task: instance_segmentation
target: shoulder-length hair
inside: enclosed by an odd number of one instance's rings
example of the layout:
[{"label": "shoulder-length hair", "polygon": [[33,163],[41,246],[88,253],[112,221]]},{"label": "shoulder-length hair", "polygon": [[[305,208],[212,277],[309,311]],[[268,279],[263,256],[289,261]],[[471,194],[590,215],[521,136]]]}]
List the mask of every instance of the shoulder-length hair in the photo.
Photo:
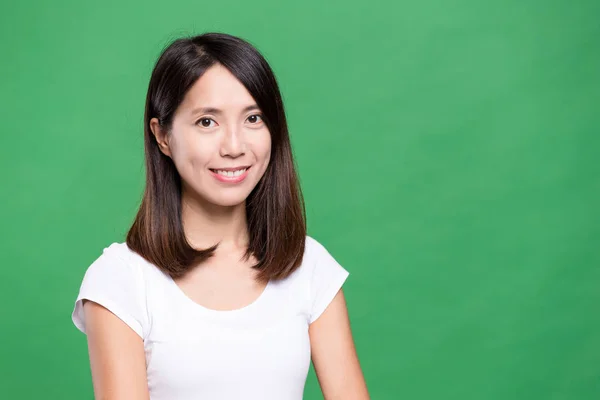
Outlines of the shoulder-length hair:
[{"label": "shoulder-length hair", "polygon": [[179,38],[166,47],[158,59],[152,72],[146,98],[144,121],[144,133],[146,184],[140,207],[126,238],[127,246],[173,278],[181,277],[190,269],[212,256],[220,242],[207,249],[194,249],[185,238],[181,216],[182,207],[181,178],[171,158],[161,152],[149,124],[153,116],[157,118],[162,129],[170,133],[175,112],[190,88],[210,67],[218,63],[228,69],[247,89],[262,112],[271,137],[271,158],[265,173],[246,200],[246,209],[249,234],[249,244],[244,256],[245,261],[253,254],[259,262],[252,267],[258,270],[257,279],[263,281],[283,279],[293,272],[302,262],[306,237],[306,215],[304,202],[296,171],[281,94],[274,74],[264,57],[246,40],[224,33],[209,32],[193,37]]}]

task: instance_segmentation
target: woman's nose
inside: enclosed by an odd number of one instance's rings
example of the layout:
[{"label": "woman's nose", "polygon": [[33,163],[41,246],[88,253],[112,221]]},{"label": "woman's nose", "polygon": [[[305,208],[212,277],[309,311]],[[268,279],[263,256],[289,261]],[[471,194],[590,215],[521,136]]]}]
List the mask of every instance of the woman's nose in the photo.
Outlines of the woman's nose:
[{"label": "woman's nose", "polygon": [[221,145],[221,155],[223,156],[228,155],[233,157],[238,156],[244,153],[245,149],[244,137],[242,128],[237,126],[233,126],[225,129],[223,139]]}]

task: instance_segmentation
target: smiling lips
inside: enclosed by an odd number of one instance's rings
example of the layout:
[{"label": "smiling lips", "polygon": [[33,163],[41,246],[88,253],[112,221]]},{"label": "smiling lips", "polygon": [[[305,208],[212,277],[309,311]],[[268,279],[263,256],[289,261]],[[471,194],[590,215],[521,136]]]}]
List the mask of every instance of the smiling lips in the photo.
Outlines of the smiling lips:
[{"label": "smiling lips", "polygon": [[218,180],[222,182],[231,183],[238,183],[243,181],[248,174],[248,170],[250,169],[250,166],[244,166],[240,167],[233,168],[215,169],[210,169],[212,175]]}]

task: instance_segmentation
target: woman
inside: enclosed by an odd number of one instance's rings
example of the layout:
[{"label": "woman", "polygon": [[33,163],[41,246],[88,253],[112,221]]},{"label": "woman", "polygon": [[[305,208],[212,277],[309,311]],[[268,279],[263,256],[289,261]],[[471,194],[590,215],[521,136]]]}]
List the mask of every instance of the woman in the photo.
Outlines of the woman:
[{"label": "woman", "polygon": [[113,243],[87,268],[72,316],[74,324],[87,336],[94,392],[100,399],[155,400],[220,399],[301,400],[311,358],[325,399],[369,399],[354,346],[342,286],[349,274],[316,239],[306,235],[305,211],[295,169],[283,104],[274,73],[259,52],[245,40],[223,33],[208,33],[176,40],[160,55],[149,82],[144,119],[146,163],[146,186],[140,209],[124,243]]}]

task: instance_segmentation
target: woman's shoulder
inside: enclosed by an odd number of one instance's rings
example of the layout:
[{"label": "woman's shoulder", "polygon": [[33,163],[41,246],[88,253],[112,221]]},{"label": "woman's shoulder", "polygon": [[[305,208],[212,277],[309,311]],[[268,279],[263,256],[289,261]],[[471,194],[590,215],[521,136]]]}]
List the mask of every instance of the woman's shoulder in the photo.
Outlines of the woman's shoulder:
[{"label": "woman's shoulder", "polygon": [[[110,243],[102,249],[102,254],[95,260],[95,264],[101,264],[107,271],[116,268],[125,268],[136,274],[153,276],[161,273],[158,268],[128,246],[126,242],[120,242],[116,241]],[[330,252],[322,242],[314,236],[306,235],[305,240],[305,246],[302,261],[297,270],[296,276],[309,276],[313,274],[315,268],[331,263],[334,259]]]},{"label": "woman's shoulder", "polygon": [[129,325],[138,334],[143,338],[147,330],[148,321],[145,307],[146,287],[144,274],[140,263],[133,257],[133,253],[124,242],[113,242],[103,248],[101,252],[86,268],[72,314],[73,322],[82,332],[86,333],[85,320],[85,315],[83,311],[83,300],[91,300],[103,306],[112,312]]},{"label": "woman's shoulder", "polygon": [[115,241],[108,244],[102,249],[101,253],[88,267],[86,274],[99,275],[118,277],[122,279],[133,280],[137,280],[145,284],[150,280],[158,278],[157,274],[161,271],[139,254],[134,251],[124,242]]},{"label": "woman's shoulder", "polygon": [[318,318],[332,300],[344,283],[349,275],[349,271],[340,264],[337,260],[330,252],[325,245],[313,237],[307,236],[305,254],[307,259],[303,262],[309,287],[310,299],[310,317],[309,322],[311,323]]},{"label": "woman's shoulder", "polygon": [[331,254],[325,245],[320,241],[313,236],[307,235],[305,243],[305,257],[308,264],[314,268],[316,264],[322,261],[331,257]]},{"label": "woman's shoulder", "polygon": [[121,264],[125,264],[129,268],[143,270],[147,270],[149,266],[152,266],[147,260],[128,246],[127,242],[113,242],[103,248],[101,257],[115,260],[119,260]]},{"label": "woman's shoulder", "polygon": [[302,262],[298,269],[300,275],[308,277],[310,279],[314,274],[316,269],[327,269],[331,268],[332,264],[336,267],[339,265],[327,248],[322,242],[313,236],[306,235],[304,253]]},{"label": "woman's shoulder", "polygon": [[112,242],[105,246],[96,256],[88,266],[85,274],[85,278],[92,276],[95,278],[104,277],[104,279],[115,279],[117,276],[123,279],[134,279],[141,274],[140,264],[135,258],[135,253],[129,248],[125,242]]},{"label": "woman's shoulder", "polygon": [[130,249],[126,242],[112,242],[102,249],[102,253],[110,257],[114,257],[122,259],[124,261],[131,261],[133,256],[135,256],[137,253]]}]

